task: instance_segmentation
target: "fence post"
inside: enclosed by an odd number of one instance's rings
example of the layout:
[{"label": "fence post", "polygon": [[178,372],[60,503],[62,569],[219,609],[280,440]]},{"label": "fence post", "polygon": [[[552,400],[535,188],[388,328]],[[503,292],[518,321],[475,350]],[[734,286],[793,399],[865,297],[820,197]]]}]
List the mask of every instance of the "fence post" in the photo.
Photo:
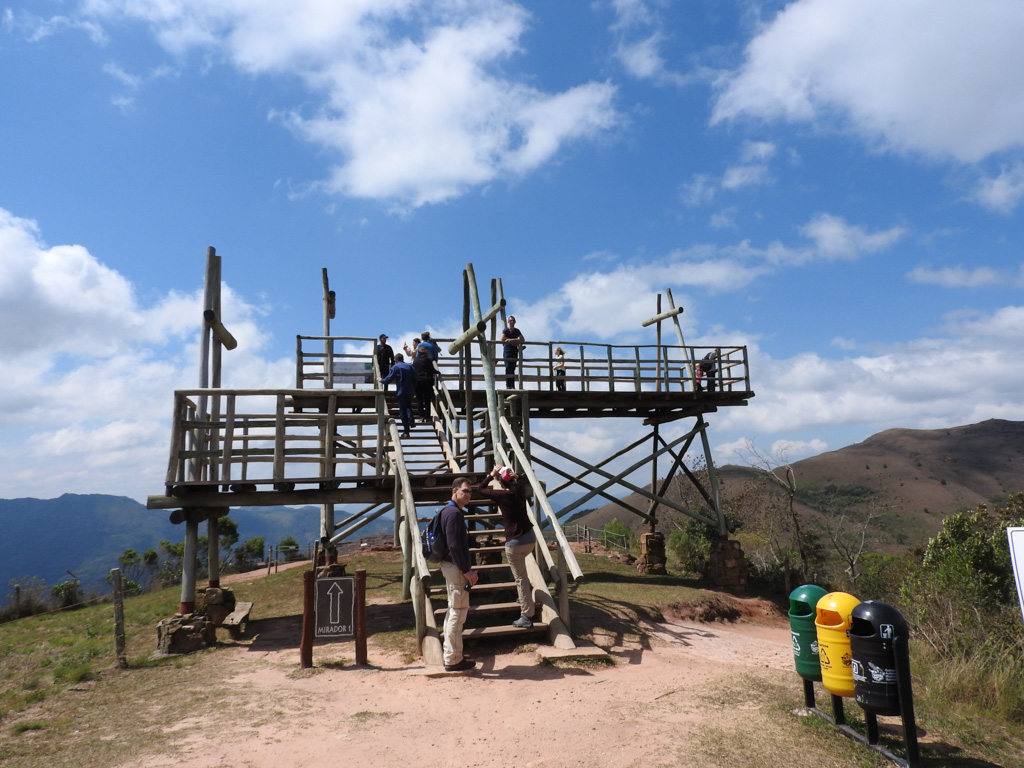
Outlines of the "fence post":
[{"label": "fence post", "polygon": [[366,571],[363,567],[355,571],[355,647],[356,665],[367,665],[367,636],[365,602],[366,582]]},{"label": "fence post", "polygon": [[302,669],[307,669],[313,667],[313,637],[315,630],[315,582],[316,576],[313,570],[303,572],[303,618],[300,645],[300,664]]},{"label": "fence post", "polygon": [[124,621],[122,573],[120,569],[116,568],[110,571],[113,587],[115,651],[118,667],[125,670],[128,666],[125,651],[126,643]]}]

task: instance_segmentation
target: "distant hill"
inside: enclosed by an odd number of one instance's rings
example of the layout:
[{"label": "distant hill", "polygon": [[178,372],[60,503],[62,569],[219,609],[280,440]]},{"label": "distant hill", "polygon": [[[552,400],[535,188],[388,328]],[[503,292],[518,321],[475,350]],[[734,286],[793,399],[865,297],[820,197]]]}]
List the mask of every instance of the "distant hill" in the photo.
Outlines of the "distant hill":
[{"label": "distant hill", "polygon": [[[33,576],[41,578],[50,586],[70,579],[68,572],[73,573],[87,591],[101,588],[109,571],[117,565],[117,558],[129,547],[141,553],[150,548],[158,549],[161,539],[179,543],[184,537],[184,526],[170,524],[167,511],[153,511],[132,499],[118,496],[66,494],[56,499],[44,500],[29,498],[0,501],[0,589],[0,604],[4,603],[10,580]],[[303,546],[319,538],[319,507],[242,507],[232,509],[230,517],[238,524],[240,542],[263,535],[267,545],[275,545],[289,535]],[[392,531],[394,518],[386,515],[360,530],[359,536]]]},{"label": "distant hill", "polygon": [[[135,500],[119,496],[66,494],[56,499],[45,500],[26,498],[0,501],[0,605],[5,604],[11,580],[34,576],[44,580],[48,587],[70,579],[69,571],[76,576],[86,591],[105,588],[105,579],[121,554],[130,547],[140,554],[151,548],[159,550],[160,540],[179,542],[184,538],[184,526],[169,523],[167,511],[148,510]],[[297,507],[235,507],[229,515],[238,525],[240,543],[262,535],[267,545],[275,545],[290,535],[303,547],[319,538],[320,508],[316,506]],[[393,532],[393,515],[389,513],[363,527],[355,535],[355,539]],[[565,505],[581,495],[568,490],[559,494],[553,503]],[[338,523],[346,517],[345,507],[338,506],[335,513]],[[205,535],[205,525],[199,529]]]},{"label": "distant hill", "polygon": [[[792,463],[802,497],[811,492],[864,488],[874,492],[872,503],[886,511],[876,523],[875,538],[881,548],[894,549],[922,543],[941,527],[942,519],[961,508],[1001,499],[1014,492],[1024,491],[1024,422],[990,420],[978,424],[935,430],[890,429],[856,444]],[[0,588],[0,603],[10,580],[30,576],[42,577],[49,587],[67,579],[70,570],[87,589],[100,587],[119,555],[129,547],[141,552],[158,546],[160,540],[181,541],[184,528],[170,524],[166,512],[151,511],[132,499],[114,496],[66,494],[55,500],[24,499],[0,500]],[[303,546],[319,537],[319,507],[254,507],[233,509],[230,516],[238,524],[241,542],[262,535],[269,546],[290,535]],[[645,527],[642,520],[612,503],[573,518],[573,522],[600,528],[614,517],[637,531]],[[728,465],[719,469],[724,499],[738,494],[757,474],[748,467]],[[394,520],[389,514],[363,528],[358,537],[391,532]],[[556,510],[579,498],[581,494],[569,488],[553,500]],[[818,513],[811,505],[799,504],[802,514],[809,519]],[[630,502],[646,509],[646,501],[632,495]],[[669,514],[661,514],[669,531]]]},{"label": "distant hill", "polygon": [[[1024,491],[1024,422],[990,420],[976,424],[935,430],[890,429],[874,435],[859,443],[798,461],[791,465],[803,498],[812,491],[823,493],[861,488],[873,491],[872,504],[885,511],[875,535],[884,549],[920,544],[940,529],[943,519],[960,508],[998,501],[1015,492]],[[597,528],[614,518],[637,531],[644,527],[643,520],[610,503],[576,521]],[[727,465],[718,469],[725,500],[740,493],[758,474],[749,467]],[[811,505],[798,503],[798,508],[808,519],[819,514]],[[627,500],[645,507],[641,497],[634,495]]]}]

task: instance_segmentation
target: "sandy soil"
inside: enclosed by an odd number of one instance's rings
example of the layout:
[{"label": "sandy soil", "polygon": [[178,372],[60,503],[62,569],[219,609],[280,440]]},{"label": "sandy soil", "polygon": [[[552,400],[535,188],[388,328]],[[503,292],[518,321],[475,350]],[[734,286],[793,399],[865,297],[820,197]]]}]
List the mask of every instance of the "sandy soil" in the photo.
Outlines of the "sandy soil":
[{"label": "sandy soil", "polygon": [[466,646],[479,667],[469,674],[434,674],[417,662],[410,665],[369,645],[369,666],[355,667],[350,641],[315,646],[313,670],[300,670],[294,640],[271,622],[258,622],[259,636],[217,654],[228,667],[230,701],[209,702],[171,728],[171,749],[156,755],[136,756],[122,768],[270,768],[342,764],[356,766],[560,766],[707,765],[705,749],[694,749],[720,733],[724,720],[735,721],[738,709],[747,728],[757,725],[759,706],[747,701],[743,690],[769,683],[796,686],[788,624],[778,617],[753,623],[703,624],[683,621],[650,626],[650,637],[639,643],[609,635],[605,645],[615,664],[573,666],[562,662],[544,664],[533,645],[496,653],[493,645]]}]

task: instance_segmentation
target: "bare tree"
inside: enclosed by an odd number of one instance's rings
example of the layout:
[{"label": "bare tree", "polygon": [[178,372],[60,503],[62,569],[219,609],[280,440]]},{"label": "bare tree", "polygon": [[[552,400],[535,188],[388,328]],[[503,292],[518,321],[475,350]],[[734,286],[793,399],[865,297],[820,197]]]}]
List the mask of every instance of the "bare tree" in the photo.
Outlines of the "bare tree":
[{"label": "bare tree", "polygon": [[790,534],[789,538],[800,559],[801,573],[805,576],[810,574],[811,569],[808,542],[803,530],[800,518],[795,507],[795,499],[797,488],[794,471],[787,459],[785,450],[779,450],[773,455],[765,454],[755,447],[751,440],[745,441],[744,458],[761,479],[773,485],[782,491],[782,504],[770,504],[765,506],[762,523],[770,533],[783,559],[788,588],[789,571],[788,550],[780,545],[780,535],[786,533]]},{"label": "bare tree", "polygon": [[868,529],[874,519],[880,515],[876,501],[872,503],[866,516],[859,522],[852,519],[848,510],[837,503],[834,498],[821,510],[827,534],[834,550],[845,565],[844,570],[848,575],[853,588],[856,588],[857,580],[860,575],[857,566],[865,547]]}]

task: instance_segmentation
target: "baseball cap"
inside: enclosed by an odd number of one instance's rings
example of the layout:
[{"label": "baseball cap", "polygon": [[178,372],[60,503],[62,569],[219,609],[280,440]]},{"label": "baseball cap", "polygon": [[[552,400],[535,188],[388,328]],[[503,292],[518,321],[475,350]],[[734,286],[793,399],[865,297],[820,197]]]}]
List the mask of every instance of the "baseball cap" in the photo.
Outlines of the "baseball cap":
[{"label": "baseball cap", "polygon": [[507,466],[503,466],[498,470],[498,475],[503,481],[508,482],[512,480],[515,474],[512,468]]}]

